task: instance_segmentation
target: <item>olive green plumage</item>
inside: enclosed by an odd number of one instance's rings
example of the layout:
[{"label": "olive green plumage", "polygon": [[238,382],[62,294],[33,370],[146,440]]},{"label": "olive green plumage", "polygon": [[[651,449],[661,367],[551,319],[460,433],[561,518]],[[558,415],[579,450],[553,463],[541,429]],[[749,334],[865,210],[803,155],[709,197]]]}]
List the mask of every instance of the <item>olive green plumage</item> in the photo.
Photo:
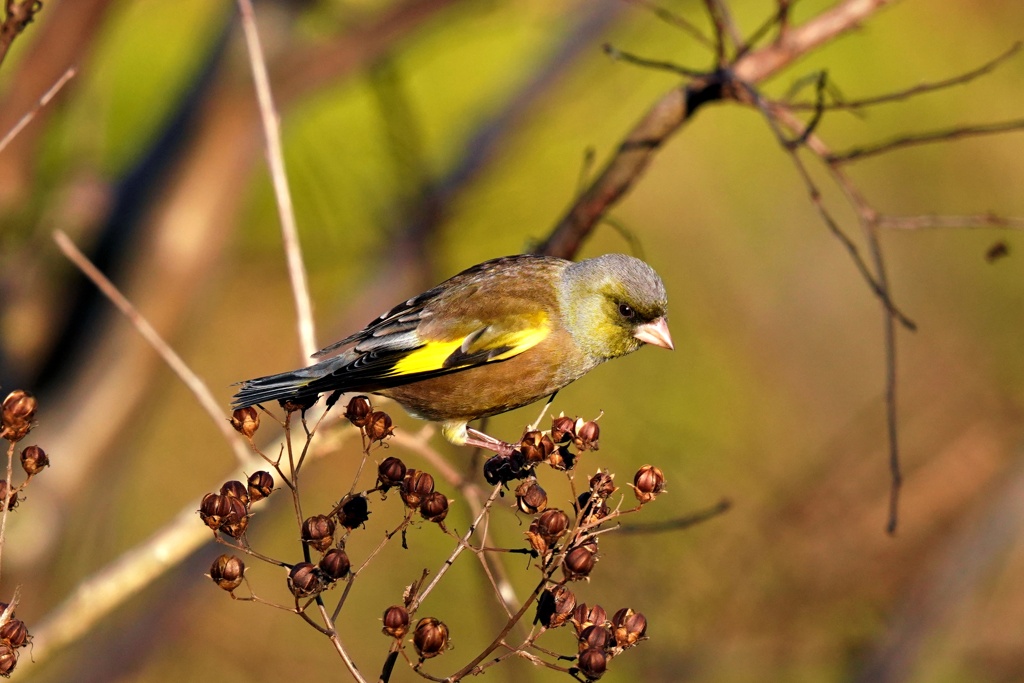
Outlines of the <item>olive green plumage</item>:
[{"label": "olive green plumage", "polygon": [[575,263],[553,257],[522,255],[499,258],[471,267],[430,290],[396,306],[362,330],[318,352],[315,357],[324,359],[309,368],[245,381],[232,401],[235,409],[277,399],[302,400],[330,391],[374,393],[394,399],[416,417],[443,423],[445,436],[454,442],[491,447],[498,442],[465,427],[468,421],[505,412],[545,397],[583,376],[601,362],[631,353],[646,343],[673,348],[666,322],[666,294],[661,279],[646,263],[625,255],[611,254]]}]

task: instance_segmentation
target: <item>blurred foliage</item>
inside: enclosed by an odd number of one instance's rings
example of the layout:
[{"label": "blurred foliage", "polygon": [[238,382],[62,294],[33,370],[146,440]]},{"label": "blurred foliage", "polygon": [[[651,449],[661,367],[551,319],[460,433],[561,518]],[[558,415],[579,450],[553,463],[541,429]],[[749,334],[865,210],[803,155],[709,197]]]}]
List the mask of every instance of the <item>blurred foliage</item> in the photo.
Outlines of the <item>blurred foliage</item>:
[{"label": "blurred foliage", "polygon": [[[649,350],[601,368],[559,394],[554,409],[591,417],[603,409],[601,450],[592,462],[628,476],[648,461],[665,469],[670,487],[649,515],[672,518],[729,497],[735,507],[725,516],[680,533],[608,536],[592,585],[580,587],[580,600],[639,609],[648,615],[650,642],[614,661],[605,681],[856,681],[878,658],[907,659],[888,680],[997,683],[1024,678],[1021,509],[1007,516],[993,505],[1021,478],[1024,394],[1024,243],[1018,234],[993,230],[892,231],[882,235],[896,301],[920,326],[899,334],[900,424],[907,479],[899,534],[883,533],[888,480],[884,432],[882,312],[845,252],[822,225],[796,173],[756,111],[713,105],[659,153],[647,175],[613,212],[668,283],[675,353]],[[284,104],[286,158],[323,344],[472,262],[526,249],[545,234],[637,118],[678,77],[609,60],[599,48],[605,42],[646,57],[706,68],[712,59],[696,42],[634,3],[451,2],[356,68]],[[251,79],[237,30],[231,37],[194,125],[177,143],[186,154],[155,187],[116,278],[226,405],[237,380],[291,367],[300,361],[277,215],[251,109]],[[55,473],[82,448],[97,452],[80,478],[34,494],[12,518],[4,586],[22,585],[21,617],[32,627],[82,579],[143,539],[190,501],[218,486],[234,460],[189,394],[118,317],[90,327],[83,361],[41,395],[40,440],[65,435],[63,452],[50,451]],[[69,225],[85,246],[103,232],[103,208],[74,224],[83,179],[113,188],[148,151],[192,85],[233,11],[231,2],[113,2],[84,52],[76,82],[39,121],[28,193],[8,202],[0,261],[1,377],[32,377],[74,286],[47,235]],[[96,634],[37,668],[25,658],[16,675],[23,681],[175,681],[203,676],[225,681],[343,678],[329,644],[294,617],[225,599],[202,575],[220,550],[210,546],[122,609]],[[1024,8],[1017,0],[935,0],[888,7],[857,31],[817,50],[764,87],[773,96],[820,69],[850,99],[909,87],[973,69],[1021,38]],[[851,167],[851,173],[877,208],[890,213],[1024,213],[1020,132],[898,151]],[[974,83],[856,114],[829,113],[817,131],[837,149],[960,124],[1011,119],[1024,109],[1024,60],[1019,56]],[[261,2],[257,9],[272,68],[299,50],[329,46],[394,6],[387,2]],[[445,193],[438,224],[422,243],[416,270],[381,295],[378,280],[427,194],[464,159],[471,136],[520,96],[527,108],[501,129],[495,149],[478,171]],[[366,673],[373,676],[388,647],[375,618],[418,573],[403,550],[388,548],[375,575],[360,580],[340,626]],[[446,613],[456,646],[437,671],[465,660],[492,636],[489,588],[469,561],[457,568],[423,609]],[[254,546],[294,553],[294,527],[281,499],[253,521]],[[317,468],[315,498],[327,506],[349,485],[357,450],[350,444]],[[522,90],[594,13],[606,22],[539,93]],[[0,80],[33,77],[25,52],[70,0],[51,1],[0,72]],[[417,563],[436,568],[450,547],[433,527],[410,533]],[[124,411],[115,433],[101,439],[72,421],[80,410]],[[127,408],[89,389],[127,359]],[[516,661],[488,672],[495,681],[547,681],[556,675]],[[377,513],[347,548],[357,558],[394,522]],[[627,239],[605,226],[587,243],[584,255],[631,249]],[[1006,532],[981,558],[962,558],[956,550],[994,525]],[[489,431],[513,438],[536,411],[532,407],[491,421]],[[774,3],[742,1],[732,8],[740,27],[761,23]],[[859,230],[834,188],[824,194],[858,244]],[[663,3],[706,29],[701,2]],[[284,589],[280,571],[253,567],[254,585]],[[833,3],[807,0],[793,9],[798,22]],[[999,239],[1010,255],[990,264],[984,254]],[[941,572],[973,578],[941,592]],[[518,544],[520,529],[505,519],[502,543]],[[221,130],[202,128],[215,106],[226,122]],[[205,258],[190,275],[173,278],[197,252]],[[456,505],[450,526],[465,529],[469,512]],[[422,425],[394,410],[400,430]],[[238,156],[229,179],[217,163]],[[401,667],[393,680],[419,680]]]}]

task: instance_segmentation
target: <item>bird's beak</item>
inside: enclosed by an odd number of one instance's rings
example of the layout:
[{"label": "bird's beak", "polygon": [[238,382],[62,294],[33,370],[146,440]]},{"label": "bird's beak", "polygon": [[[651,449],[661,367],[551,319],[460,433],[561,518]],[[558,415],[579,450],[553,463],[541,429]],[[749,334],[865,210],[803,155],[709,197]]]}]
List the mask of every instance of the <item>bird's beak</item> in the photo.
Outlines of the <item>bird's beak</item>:
[{"label": "bird's beak", "polygon": [[635,328],[633,336],[643,342],[664,348],[670,350],[674,349],[666,318],[661,317],[651,322],[643,324]]}]

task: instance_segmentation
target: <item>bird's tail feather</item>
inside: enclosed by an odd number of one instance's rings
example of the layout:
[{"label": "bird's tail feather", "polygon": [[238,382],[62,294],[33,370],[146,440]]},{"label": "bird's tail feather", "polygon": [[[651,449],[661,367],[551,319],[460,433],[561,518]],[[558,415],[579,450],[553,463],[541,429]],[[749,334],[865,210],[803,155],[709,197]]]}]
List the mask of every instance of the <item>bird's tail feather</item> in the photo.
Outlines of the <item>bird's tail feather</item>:
[{"label": "bird's tail feather", "polygon": [[292,371],[244,381],[232,400],[232,408],[237,409],[261,403],[283,399],[299,399],[316,395],[320,391],[310,390],[309,385],[313,378]]}]

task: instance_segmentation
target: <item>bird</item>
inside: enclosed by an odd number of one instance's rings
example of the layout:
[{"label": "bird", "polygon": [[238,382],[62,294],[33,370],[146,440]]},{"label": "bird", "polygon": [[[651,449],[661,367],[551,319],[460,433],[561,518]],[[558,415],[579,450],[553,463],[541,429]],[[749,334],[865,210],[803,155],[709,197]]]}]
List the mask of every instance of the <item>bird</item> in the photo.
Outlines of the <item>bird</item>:
[{"label": "bird", "polygon": [[316,352],[318,362],[307,367],[243,381],[232,400],[234,410],[276,400],[310,403],[323,393],[352,392],[375,394],[393,399],[414,417],[440,423],[443,436],[454,445],[479,447],[508,455],[513,446],[468,426],[469,422],[513,410],[550,396],[604,362],[631,353],[648,344],[671,350],[673,345],[667,322],[667,294],[661,278],[646,262],[625,254],[607,254],[579,261],[534,254],[519,254],[489,260],[466,269],[442,283],[389,309],[361,330]]}]

